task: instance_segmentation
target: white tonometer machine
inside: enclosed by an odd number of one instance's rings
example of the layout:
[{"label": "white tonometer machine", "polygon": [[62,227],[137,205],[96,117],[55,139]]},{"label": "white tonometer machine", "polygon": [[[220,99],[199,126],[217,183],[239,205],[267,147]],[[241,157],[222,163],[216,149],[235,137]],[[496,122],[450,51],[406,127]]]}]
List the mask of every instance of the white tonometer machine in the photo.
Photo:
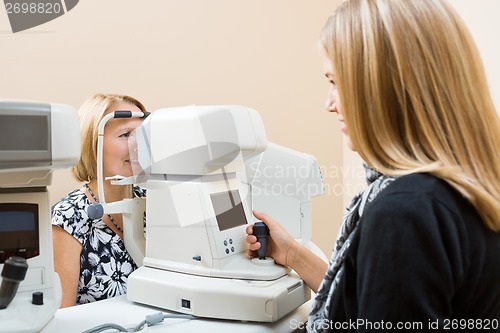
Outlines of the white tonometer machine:
[{"label": "white tonometer machine", "polygon": [[59,276],[54,272],[49,202],[47,188],[51,183],[53,169],[70,167],[77,162],[80,154],[80,142],[78,118],[75,110],[66,105],[15,101],[0,101],[0,269],[2,273],[0,289],[0,332],[39,332],[53,317],[60,305],[62,296]]},{"label": "white tonometer machine", "polygon": [[[311,197],[323,194],[324,190],[318,163],[312,156],[267,143],[264,127],[258,113],[252,109],[240,106],[190,106],[186,107],[159,109],[146,118],[131,137],[131,156],[135,154],[138,162],[133,168],[135,173],[133,177],[113,177],[112,183],[116,185],[137,184],[147,189],[147,199],[128,199],[107,204],[102,196],[90,215],[100,216],[104,213],[122,213],[124,217],[124,236],[126,248],[140,267],[129,276],[127,296],[129,300],[173,311],[211,318],[267,322],[275,322],[310,299],[310,291],[306,284],[292,271],[274,263],[271,258],[248,258],[245,227],[255,221],[251,210],[256,209],[267,213],[282,223],[295,238],[308,245],[310,241]],[[142,221],[145,208],[147,221],[145,232]],[[102,171],[98,171],[100,186],[102,186]]]}]

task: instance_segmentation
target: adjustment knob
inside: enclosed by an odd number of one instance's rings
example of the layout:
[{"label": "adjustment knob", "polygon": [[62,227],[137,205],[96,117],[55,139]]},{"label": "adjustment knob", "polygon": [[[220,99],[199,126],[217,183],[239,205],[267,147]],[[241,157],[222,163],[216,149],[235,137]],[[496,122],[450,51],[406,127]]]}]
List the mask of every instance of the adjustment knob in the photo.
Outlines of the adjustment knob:
[{"label": "adjustment knob", "polygon": [[261,247],[257,251],[259,259],[264,260],[266,256],[267,250],[267,242],[269,235],[269,229],[266,224],[260,221],[254,224],[253,230],[253,234],[257,237],[257,241],[261,244]]}]

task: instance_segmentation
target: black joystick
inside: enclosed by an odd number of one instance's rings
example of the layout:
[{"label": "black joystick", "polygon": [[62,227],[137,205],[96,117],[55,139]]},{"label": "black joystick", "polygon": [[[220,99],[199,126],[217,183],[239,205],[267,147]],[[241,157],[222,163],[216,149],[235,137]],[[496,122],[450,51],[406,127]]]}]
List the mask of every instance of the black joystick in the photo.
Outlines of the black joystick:
[{"label": "black joystick", "polygon": [[18,287],[20,282],[24,280],[28,267],[26,259],[19,257],[14,256],[9,258],[5,261],[3,269],[1,275],[3,279],[0,288],[0,309],[4,309],[10,304],[17,292]]},{"label": "black joystick", "polygon": [[257,241],[260,242],[261,246],[257,251],[259,259],[263,260],[266,258],[267,246],[267,240],[269,236],[269,229],[265,223],[259,221],[254,224],[253,229],[253,234],[257,237]]}]

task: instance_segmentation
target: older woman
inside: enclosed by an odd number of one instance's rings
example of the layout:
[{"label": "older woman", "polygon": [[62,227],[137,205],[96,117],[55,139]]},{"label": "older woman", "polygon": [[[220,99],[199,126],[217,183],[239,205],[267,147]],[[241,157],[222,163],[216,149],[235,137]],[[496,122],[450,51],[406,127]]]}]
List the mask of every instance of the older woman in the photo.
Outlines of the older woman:
[{"label": "older woman", "polygon": [[[79,110],[81,121],[82,154],[79,162],[71,171],[77,181],[84,182],[83,187],[72,191],[52,207],[52,215],[55,271],[59,274],[62,283],[63,297],[61,307],[65,307],[104,299],[126,293],[128,275],[138,268],[125,248],[123,240],[123,222],[121,214],[109,214],[97,219],[90,218],[87,214],[87,208],[98,201],[99,196],[97,182],[97,148],[98,124],[104,116],[117,110],[126,110],[145,113],[145,107],[136,99],[126,95],[108,94],[96,94],[85,101]],[[143,118],[110,119],[104,128],[103,149],[103,178],[116,175],[131,176],[133,172],[129,152],[128,136],[142,122]],[[119,201],[132,196],[145,196],[145,191],[136,186],[114,186],[105,180],[104,191],[107,202]]]}]

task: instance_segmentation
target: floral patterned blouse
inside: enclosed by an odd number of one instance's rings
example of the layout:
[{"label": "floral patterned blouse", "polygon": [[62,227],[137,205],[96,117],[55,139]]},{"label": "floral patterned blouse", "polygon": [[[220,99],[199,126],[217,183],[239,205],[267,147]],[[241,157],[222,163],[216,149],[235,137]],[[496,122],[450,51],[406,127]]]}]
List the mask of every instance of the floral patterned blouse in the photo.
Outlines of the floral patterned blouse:
[{"label": "floral patterned blouse", "polygon": [[[81,243],[83,247],[80,257],[80,277],[78,285],[76,304],[82,304],[105,299],[124,294],[127,290],[127,277],[138,267],[125,248],[123,240],[100,219],[93,220],[87,216],[87,208],[92,204],[83,191],[76,189],[71,192],[52,207],[52,224],[61,227]],[[143,198],[146,194],[146,190],[134,185],[134,196]]]}]

